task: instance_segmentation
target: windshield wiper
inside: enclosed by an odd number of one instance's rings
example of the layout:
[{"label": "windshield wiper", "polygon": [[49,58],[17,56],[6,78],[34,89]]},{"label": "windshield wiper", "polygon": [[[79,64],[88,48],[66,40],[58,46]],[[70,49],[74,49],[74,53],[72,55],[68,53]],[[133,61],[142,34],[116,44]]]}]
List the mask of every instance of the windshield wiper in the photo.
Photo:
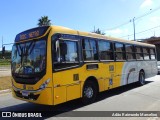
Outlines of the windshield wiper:
[{"label": "windshield wiper", "polygon": [[[16,45],[16,46],[19,56],[23,57],[26,56],[30,55],[33,50],[34,46],[35,48],[35,43],[34,38],[32,42],[31,40],[31,43],[27,46],[26,44],[28,43],[24,43],[25,47],[22,48],[21,44]],[[30,49],[30,53],[29,51]]]}]

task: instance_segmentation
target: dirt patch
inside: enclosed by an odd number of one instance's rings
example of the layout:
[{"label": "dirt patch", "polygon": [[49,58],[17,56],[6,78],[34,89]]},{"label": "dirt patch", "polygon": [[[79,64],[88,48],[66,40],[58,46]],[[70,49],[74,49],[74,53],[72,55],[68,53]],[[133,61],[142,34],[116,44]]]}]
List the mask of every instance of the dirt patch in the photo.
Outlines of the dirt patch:
[{"label": "dirt patch", "polygon": [[4,77],[0,77],[0,90],[10,89],[12,85],[11,80],[11,76],[6,76]]}]

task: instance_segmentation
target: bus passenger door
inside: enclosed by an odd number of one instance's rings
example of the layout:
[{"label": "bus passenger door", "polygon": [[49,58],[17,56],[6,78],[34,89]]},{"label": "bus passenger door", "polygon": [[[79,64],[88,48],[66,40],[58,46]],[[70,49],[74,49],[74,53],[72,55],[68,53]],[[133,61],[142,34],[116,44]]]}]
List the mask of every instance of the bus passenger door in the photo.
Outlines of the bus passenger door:
[{"label": "bus passenger door", "polygon": [[[73,38],[75,37],[73,35],[69,40],[69,38],[65,38],[66,36],[61,36],[61,39],[58,39],[51,44],[53,44],[52,46],[54,50],[53,51],[53,68],[54,74],[53,72],[54,90],[54,105],[58,104],[71,100],[75,99],[80,97],[80,90],[79,73],[80,73],[79,68],[79,62],[78,49],[79,41],[75,38],[74,40],[70,39]],[[67,36],[68,37],[69,37],[69,35]]]}]

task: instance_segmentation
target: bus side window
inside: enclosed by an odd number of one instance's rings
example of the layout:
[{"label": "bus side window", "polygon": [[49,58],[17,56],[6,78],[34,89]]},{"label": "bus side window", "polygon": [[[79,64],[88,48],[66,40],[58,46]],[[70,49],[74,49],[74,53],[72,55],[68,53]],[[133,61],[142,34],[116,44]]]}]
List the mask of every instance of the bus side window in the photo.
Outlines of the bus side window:
[{"label": "bus side window", "polygon": [[156,59],[155,50],[154,48],[150,48],[150,58],[151,60],[155,60]]},{"label": "bus side window", "polygon": [[121,43],[115,43],[115,56],[116,60],[125,60],[126,59],[125,56],[124,45]]},{"label": "bus side window", "polygon": [[149,54],[149,48],[143,47],[143,52],[144,60],[149,60],[150,59]]},{"label": "bus side window", "polygon": [[143,55],[142,48],[140,46],[136,46],[135,49],[136,55],[136,59],[139,60],[143,60]]},{"label": "bus side window", "polygon": [[[66,40],[59,40],[59,49],[58,47],[59,51],[57,53],[56,50],[56,42],[54,43],[53,48],[53,63],[54,61],[53,65],[54,64],[53,68],[56,70],[63,69],[74,66],[79,65],[78,49],[78,41]],[[58,58],[58,55],[60,60],[58,60],[57,56]],[[64,52],[64,48],[65,46],[65,50]]]},{"label": "bus side window", "polygon": [[113,54],[113,50],[112,43],[108,41],[103,40],[99,40],[98,43],[99,48],[99,52],[100,60],[114,60]]},{"label": "bus side window", "polygon": [[84,62],[85,61],[89,61],[98,60],[98,53],[97,49],[96,40],[88,38],[86,38],[82,40],[83,55]]},{"label": "bus side window", "polygon": [[135,53],[134,46],[130,44],[126,44],[125,46],[126,54],[126,59],[129,60],[134,60],[135,58]]}]

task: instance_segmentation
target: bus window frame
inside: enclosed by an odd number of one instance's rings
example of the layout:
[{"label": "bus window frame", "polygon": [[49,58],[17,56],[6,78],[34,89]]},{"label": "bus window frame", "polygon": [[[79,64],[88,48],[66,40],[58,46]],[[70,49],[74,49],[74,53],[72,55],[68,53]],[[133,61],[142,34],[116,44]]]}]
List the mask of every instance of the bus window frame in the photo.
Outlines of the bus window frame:
[{"label": "bus window frame", "polygon": [[[114,48],[114,43],[111,41],[110,40],[98,39],[97,45],[98,43],[98,49],[99,61],[102,62],[109,62],[112,61],[110,62],[115,61]],[[101,60],[100,55],[99,42],[102,41],[110,43],[111,47],[112,47],[110,51],[108,52],[111,52],[113,57],[113,60]]]},{"label": "bus window frame", "polygon": [[[137,60],[136,57],[136,52],[135,47],[137,47],[133,44],[127,43],[124,44],[125,48],[125,51],[126,61],[136,61]],[[134,48],[131,49],[134,51],[130,52],[127,52],[126,49],[126,45],[130,45]],[[133,54],[134,59],[133,57],[133,59],[129,59],[127,58],[127,54]]]},{"label": "bus window frame", "polygon": [[[80,62],[81,63],[80,51],[79,47],[80,49],[80,40],[78,39],[74,39],[70,38],[72,39],[66,38],[60,37],[64,35],[72,36],[75,36],[71,34],[71,35],[70,34],[56,33],[57,34],[53,34],[51,37],[51,54],[52,58],[51,56],[52,60],[52,71],[55,72],[59,72],[60,71],[72,69],[80,67],[81,66]],[[55,69],[54,66],[54,62],[55,64],[53,57],[54,59],[53,48],[55,50],[54,46],[52,45],[55,44],[57,40],[68,41],[72,41],[77,43],[76,47],[77,45],[77,56],[78,60],[77,64],[79,65],[76,65],[72,66],[59,69]]]},{"label": "bus window frame", "polygon": [[[119,62],[123,61],[121,62],[127,61],[126,57],[125,44],[126,43],[120,42],[114,41],[116,42],[113,42],[114,56],[114,60]],[[120,52],[119,51],[117,52],[116,49],[116,43],[121,44],[123,44],[123,50]],[[123,60],[117,60],[116,57],[116,53],[120,53],[122,53],[122,54],[124,58]]]},{"label": "bus window frame", "polygon": [[[98,40],[99,39],[90,37],[80,36],[81,38],[81,49],[80,47],[82,54],[82,61],[85,63],[96,63],[100,61],[99,54],[98,41]],[[90,40],[94,40],[96,44],[97,60],[85,60],[84,57],[84,52],[83,51],[87,49],[83,49],[83,42],[85,39]],[[92,49],[92,51],[93,51],[93,50]]]},{"label": "bus window frame", "polygon": [[[143,56],[143,60],[146,61],[150,61],[151,59],[150,58],[150,47],[142,46]],[[145,59],[145,56],[143,55],[149,55],[149,59]],[[147,51],[148,53],[144,53],[143,49],[147,49]],[[148,52],[148,51],[149,51],[149,52]]]},{"label": "bus window frame", "polygon": [[[136,61],[144,61],[143,48],[142,49],[143,46],[138,45],[134,45],[135,47],[135,53]],[[143,54],[142,55],[143,59],[137,59],[136,54]],[[139,51],[138,53],[136,47],[139,47],[141,51],[141,53]]]},{"label": "bus window frame", "polygon": [[[154,61],[152,60],[156,60],[156,48],[150,48],[152,47],[149,48],[150,60]],[[155,55],[155,59],[151,59],[151,55]],[[155,50],[154,51],[154,54],[151,54],[151,49]]]}]

